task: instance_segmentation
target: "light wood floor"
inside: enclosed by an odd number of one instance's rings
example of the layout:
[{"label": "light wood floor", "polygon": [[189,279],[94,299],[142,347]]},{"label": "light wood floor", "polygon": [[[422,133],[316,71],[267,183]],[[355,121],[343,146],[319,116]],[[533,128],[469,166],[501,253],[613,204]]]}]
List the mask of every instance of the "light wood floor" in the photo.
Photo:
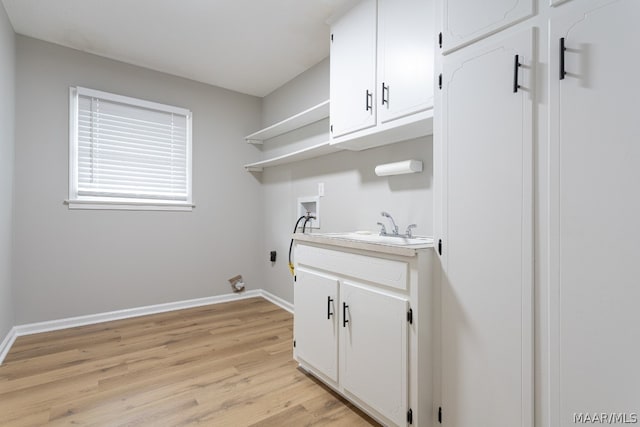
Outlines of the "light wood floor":
[{"label": "light wood floor", "polygon": [[292,357],[292,315],[259,297],[240,301],[98,324],[18,338],[0,368],[0,426],[78,425],[105,426],[178,426],[182,425],[241,426],[257,425],[274,426],[332,425],[341,426],[375,425],[373,421],[299,369]]}]

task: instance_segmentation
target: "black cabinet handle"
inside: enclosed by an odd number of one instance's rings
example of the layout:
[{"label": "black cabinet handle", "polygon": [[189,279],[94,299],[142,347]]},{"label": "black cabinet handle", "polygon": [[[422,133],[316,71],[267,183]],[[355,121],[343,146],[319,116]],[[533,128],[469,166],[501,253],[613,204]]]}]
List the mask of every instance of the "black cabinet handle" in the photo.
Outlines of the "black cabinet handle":
[{"label": "black cabinet handle", "polygon": [[563,81],[566,75],[565,66],[565,53],[566,49],[565,44],[565,39],[563,36],[559,41],[559,79]]},{"label": "black cabinet handle", "polygon": [[373,104],[373,93],[366,90],[366,111],[372,110],[373,108],[372,102]]},{"label": "black cabinet handle", "polygon": [[513,88],[513,93],[517,93],[520,86],[518,82],[519,70],[519,68],[521,65],[519,61],[519,55],[515,55],[514,60],[514,67]]},{"label": "black cabinet handle", "polygon": [[346,327],[346,325],[349,321],[348,319],[347,321],[346,314],[347,309],[349,306],[345,303],[343,301],[343,327]]},{"label": "black cabinet handle", "polygon": [[334,300],[329,296],[327,298],[327,318],[329,321],[331,317],[334,313],[331,312],[331,304]]},{"label": "black cabinet handle", "polygon": [[[389,86],[385,85],[384,81],[383,83],[382,81],[381,100],[381,104],[383,105],[386,103],[388,107],[389,103],[388,95],[389,93]],[[386,97],[385,95],[386,93]]]}]

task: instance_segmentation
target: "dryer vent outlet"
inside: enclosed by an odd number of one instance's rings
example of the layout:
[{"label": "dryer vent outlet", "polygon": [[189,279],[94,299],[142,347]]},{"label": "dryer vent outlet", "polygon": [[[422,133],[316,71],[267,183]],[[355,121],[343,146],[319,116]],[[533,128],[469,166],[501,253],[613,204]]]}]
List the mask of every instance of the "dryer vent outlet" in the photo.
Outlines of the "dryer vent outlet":
[{"label": "dryer vent outlet", "polygon": [[237,275],[228,280],[231,285],[233,292],[240,292],[244,291],[245,288],[245,284],[241,275]]}]

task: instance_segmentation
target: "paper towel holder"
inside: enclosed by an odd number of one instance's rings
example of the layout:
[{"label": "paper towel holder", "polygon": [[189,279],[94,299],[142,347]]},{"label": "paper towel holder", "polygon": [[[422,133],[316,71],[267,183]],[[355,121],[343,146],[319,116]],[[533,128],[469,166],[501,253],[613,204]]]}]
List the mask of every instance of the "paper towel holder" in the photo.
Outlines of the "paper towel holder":
[{"label": "paper towel holder", "polygon": [[423,162],[419,160],[412,160],[414,159],[397,162],[384,164],[379,165],[375,167],[375,174],[378,176],[385,176],[405,174],[423,172]]}]

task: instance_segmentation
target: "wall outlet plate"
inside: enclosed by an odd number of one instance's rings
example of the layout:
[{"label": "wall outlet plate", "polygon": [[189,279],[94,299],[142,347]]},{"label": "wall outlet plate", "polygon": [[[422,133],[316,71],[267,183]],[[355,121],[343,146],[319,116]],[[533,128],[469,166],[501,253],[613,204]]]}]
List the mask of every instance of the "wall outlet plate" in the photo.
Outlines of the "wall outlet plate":
[{"label": "wall outlet plate", "polygon": [[[305,197],[299,197],[297,201],[296,208],[296,219],[309,213],[311,215],[316,218],[311,220],[307,223],[307,228],[318,229],[320,228],[320,196],[307,196]],[[303,222],[301,222],[301,227]]]}]

